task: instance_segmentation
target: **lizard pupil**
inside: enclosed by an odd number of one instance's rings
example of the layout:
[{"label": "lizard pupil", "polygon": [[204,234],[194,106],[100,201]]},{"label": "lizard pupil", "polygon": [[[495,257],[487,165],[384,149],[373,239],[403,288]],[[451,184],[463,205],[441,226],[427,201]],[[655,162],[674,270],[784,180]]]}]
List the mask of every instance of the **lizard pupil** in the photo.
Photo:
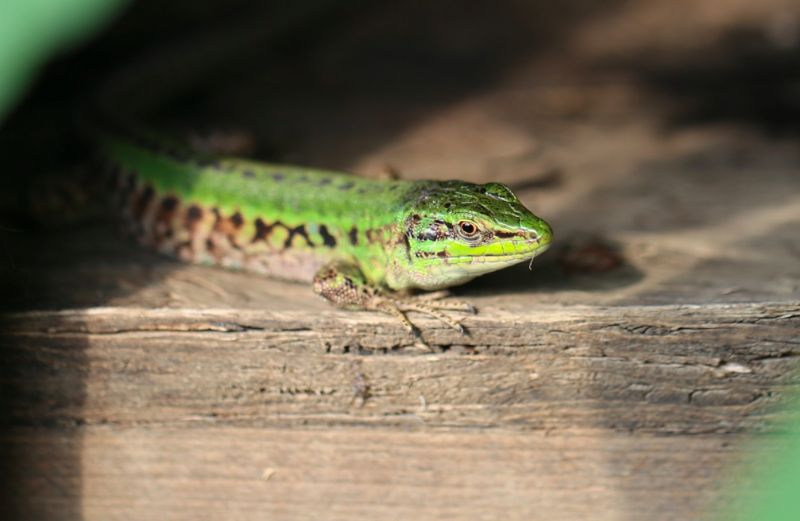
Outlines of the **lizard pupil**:
[{"label": "lizard pupil", "polygon": [[471,223],[466,221],[461,221],[460,226],[461,230],[467,235],[471,235],[475,233],[476,229],[475,225]]}]

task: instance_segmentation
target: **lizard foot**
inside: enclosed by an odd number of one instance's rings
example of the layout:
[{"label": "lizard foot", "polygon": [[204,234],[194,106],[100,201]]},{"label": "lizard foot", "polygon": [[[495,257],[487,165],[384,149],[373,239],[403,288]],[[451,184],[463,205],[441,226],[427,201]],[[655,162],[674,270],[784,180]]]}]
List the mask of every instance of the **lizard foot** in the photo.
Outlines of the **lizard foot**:
[{"label": "lizard foot", "polygon": [[369,285],[358,268],[350,265],[333,264],[323,267],[316,275],[313,283],[315,292],[335,305],[344,308],[379,311],[395,317],[424,345],[429,348],[422,338],[421,332],[407,316],[407,312],[415,312],[433,317],[462,334],[469,334],[461,322],[444,311],[475,312],[475,308],[468,303],[456,300],[444,299],[449,293],[445,291],[441,291],[412,296],[400,294],[388,294],[379,289]]},{"label": "lizard foot", "polygon": [[419,331],[407,317],[405,313],[412,311],[435,318],[462,334],[467,334],[466,330],[460,322],[442,311],[451,310],[467,311],[461,302],[433,301],[422,300],[415,297],[398,297],[386,295],[376,295],[373,299],[373,308],[393,315],[399,318],[411,333]]}]

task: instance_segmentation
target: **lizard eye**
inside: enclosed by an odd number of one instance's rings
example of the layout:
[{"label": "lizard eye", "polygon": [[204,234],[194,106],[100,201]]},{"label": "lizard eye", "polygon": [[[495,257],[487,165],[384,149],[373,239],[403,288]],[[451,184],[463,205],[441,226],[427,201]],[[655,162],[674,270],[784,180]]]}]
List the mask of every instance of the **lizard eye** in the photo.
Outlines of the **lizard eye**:
[{"label": "lizard eye", "polygon": [[462,235],[469,238],[475,236],[478,230],[476,225],[474,223],[467,221],[461,221],[458,225]]}]

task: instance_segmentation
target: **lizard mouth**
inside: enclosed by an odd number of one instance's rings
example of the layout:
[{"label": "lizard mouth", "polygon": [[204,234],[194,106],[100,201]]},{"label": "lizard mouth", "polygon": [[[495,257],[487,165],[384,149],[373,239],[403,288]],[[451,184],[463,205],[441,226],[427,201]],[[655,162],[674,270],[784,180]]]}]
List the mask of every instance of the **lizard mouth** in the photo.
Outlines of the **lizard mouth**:
[{"label": "lizard mouth", "polygon": [[533,259],[545,251],[550,247],[550,241],[542,242],[540,238],[523,242],[518,245],[518,251],[508,253],[496,254],[466,255],[448,257],[446,261],[459,263],[466,263],[468,259],[472,264],[495,263],[505,263],[518,262],[530,258],[532,263]]},{"label": "lizard mouth", "polygon": [[514,246],[507,248],[507,253],[494,252],[490,254],[470,255],[462,255],[450,257],[438,256],[438,261],[434,269],[441,279],[434,283],[429,280],[420,280],[418,287],[425,289],[436,289],[466,282],[478,276],[505,268],[532,259],[549,248],[550,240],[536,240],[520,241]]}]

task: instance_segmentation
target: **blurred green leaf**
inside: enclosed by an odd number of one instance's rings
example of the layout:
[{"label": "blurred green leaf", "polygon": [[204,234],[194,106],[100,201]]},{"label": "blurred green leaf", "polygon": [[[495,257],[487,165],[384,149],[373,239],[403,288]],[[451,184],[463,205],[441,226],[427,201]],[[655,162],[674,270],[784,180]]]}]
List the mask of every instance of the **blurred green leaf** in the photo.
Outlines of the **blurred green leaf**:
[{"label": "blurred green leaf", "polygon": [[1,0],[0,5],[0,122],[17,101],[42,65],[53,55],[70,47],[98,28],[122,7],[127,0]]},{"label": "blurred green leaf", "polygon": [[756,438],[747,448],[750,454],[749,463],[733,472],[732,480],[729,484],[728,503],[720,505],[719,514],[713,518],[719,521],[800,521],[800,399],[794,398],[783,410],[784,419],[775,426],[775,431]]}]

